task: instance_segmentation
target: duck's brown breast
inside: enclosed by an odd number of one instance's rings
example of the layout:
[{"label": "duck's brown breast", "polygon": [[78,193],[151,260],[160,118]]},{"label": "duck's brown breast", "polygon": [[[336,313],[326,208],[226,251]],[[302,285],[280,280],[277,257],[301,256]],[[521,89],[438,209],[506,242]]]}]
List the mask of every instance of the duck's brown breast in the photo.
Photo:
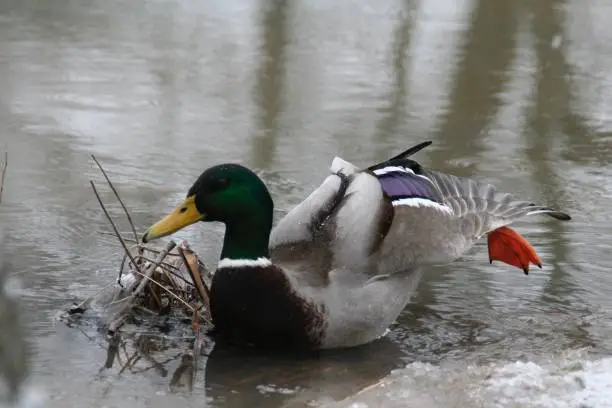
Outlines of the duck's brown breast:
[{"label": "duck's brown breast", "polygon": [[323,305],[316,305],[300,297],[292,287],[290,282],[282,270],[274,265],[270,264],[266,266],[225,266],[216,271],[211,287],[211,312],[217,337],[232,343],[249,344],[262,348],[285,349],[316,349],[320,347],[325,329],[325,311]]}]

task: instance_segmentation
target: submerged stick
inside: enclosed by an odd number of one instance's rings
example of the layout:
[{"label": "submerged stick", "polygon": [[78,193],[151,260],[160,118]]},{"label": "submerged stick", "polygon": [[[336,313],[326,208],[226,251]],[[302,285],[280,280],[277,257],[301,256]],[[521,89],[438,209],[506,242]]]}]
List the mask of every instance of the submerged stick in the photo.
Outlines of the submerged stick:
[{"label": "submerged stick", "polygon": [[123,209],[130,225],[134,235],[134,239],[138,242],[138,236],[133,222],[131,216],[124,203],[120,197],[116,189],[102,166],[93,154],[91,154],[92,159],[93,159],[99,168],[111,189],[115,195]]},{"label": "submerged stick", "polygon": [[114,283],[112,283],[105,286],[96,293],[88,297],[79,303],[74,302],[67,310],[68,315],[79,314],[85,313],[89,308],[90,304],[93,302],[94,298],[100,294],[103,291],[109,288]]},{"label": "submerged stick", "polygon": [[136,351],[130,356],[128,356],[128,358],[126,362],[119,371],[117,375],[121,375],[126,369],[131,369],[134,365],[140,358],[140,355],[138,351]]},{"label": "submerged stick", "polygon": [[[115,316],[108,325],[107,331],[109,335],[112,335],[118,331],[121,326],[125,323],[128,313],[131,308],[131,301],[129,301],[127,305],[119,312]],[[125,299],[128,300],[128,298]]]},{"label": "submerged stick", "polygon": [[193,389],[193,385],[197,374],[198,357],[201,349],[200,330],[200,316],[198,311],[194,311],[192,318],[192,327],[195,336],[193,346],[191,353],[187,352],[183,353],[179,367],[174,372],[169,385],[172,392],[176,392],[181,386],[186,385],[190,393]]},{"label": "submerged stick", "polygon": [[119,333],[115,332],[109,341],[109,344],[107,350],[107,357],[104,366],[107,369],[112,368],[114,361],[118,355],[120,339]]},{"label": "submerged stick", "polygon": [[167,371],[162,364],[153,358],[150,353],[151,349],[152,342],[152,337],[146,334],[142,334],[137,338],[136,344],[137,350],[144,359],[148,361],[152,364],[152,368],[160,374],[160,376],[165,377],[167,376]]},{"label": "submerged stick", "polygon": [[136,264],[135,260],[128,248],[127,245],[118,230],[115,224],[107,210],[95,186],[94,182],[90,180],[90,183],[96,197],[103,211],[111,225],[115,233],[115,236],[118,238],[126,253],[132,262],[135,268],[140,271],[138,264]]},{"label": "submerged stick", "polygon": [[190,386],[190,391],[196,378],[195,378],[197,374],[199,358],[201,353],[202,345],[201,333],[200,326],[200,317],[199,312],[195,311],[192,323],[192,327],[195,335],[193,347],[193,369],[191,377]]},{"label": "submerged stick", "polygon": [[181,362],[173,374],[170,381],[169,386],[171,392],[176,392],[185,385],[188,387],[189,391],[192,391],[193,387],[194,367],[193,360],[193,356],[188,353],[184,353],[181,358]]}]

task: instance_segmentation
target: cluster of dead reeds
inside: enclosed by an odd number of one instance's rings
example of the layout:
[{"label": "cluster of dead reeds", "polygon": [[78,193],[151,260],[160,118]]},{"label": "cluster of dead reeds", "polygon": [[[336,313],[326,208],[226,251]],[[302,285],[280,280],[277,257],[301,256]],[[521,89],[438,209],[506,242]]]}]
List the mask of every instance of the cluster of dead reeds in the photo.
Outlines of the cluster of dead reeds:
[{"label": "cluster of dead reeds", "polygon": [[[133,238],[123,237],[101,198],[95,183],[90,181],[94,193],[116,237],[124,250],[124,254],[118,268],[118,277],[110,288],[77,304],[73,304],[67,311],[67,315],[71,317],[82,315],[89,310],[92,304],[101,305],[103,309],[99,323],[99,327],[106,331],[107,356],[103,369],[110,369],[116,360],[120,364],[119,375],[126,370],[136,372],[135,364],[141,360],[149,362],[149,368],[155,369],[165,376],[165,368],[151,356],[152,335],[146,333],[121,329],[128,323],[150,319],[159,319],[171,315],[178,317],[174,321],[190,320],[194,336],[191,350],[181,353],[181,363],[175,372],[171,381],[171,387],[189,372],[187,384],[191,389],[203,343],[201,325],[212,327],[209,311],[209,289],[212,278],[211,274],[185,240],[179,245],[170,240],[164,248],[140,242],[137,232],[127,207],[99,161],[92,155],[93,159],[123,210],[130,225]],[[131,340],[132,351],[128,352],[126,346],[126,340]],[[124,358],[120,357],[123,350]]]}]

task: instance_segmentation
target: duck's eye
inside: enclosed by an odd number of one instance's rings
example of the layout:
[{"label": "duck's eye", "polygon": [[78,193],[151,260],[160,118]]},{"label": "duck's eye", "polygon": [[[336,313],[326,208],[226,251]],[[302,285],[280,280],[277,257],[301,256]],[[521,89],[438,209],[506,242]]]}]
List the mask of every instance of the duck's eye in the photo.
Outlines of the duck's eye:
[{"label": "duck's eye", "polygon": [[229,184],[229,180],[226,178],[222,178],[217,180],[216,180],[214,184],[215,190],[220,190],[226,188]]}]

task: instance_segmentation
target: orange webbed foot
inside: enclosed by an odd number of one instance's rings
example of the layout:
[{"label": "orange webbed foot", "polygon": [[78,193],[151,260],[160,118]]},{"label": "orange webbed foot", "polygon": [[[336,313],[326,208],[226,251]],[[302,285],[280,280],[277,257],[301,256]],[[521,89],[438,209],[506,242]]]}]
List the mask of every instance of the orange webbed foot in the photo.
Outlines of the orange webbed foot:
[{"label": "orange webbed foot", "polygon": [[529,270],[529,264],[532,263],[542,269],[541,261],[535,250],[527,240],[511,228],[505,227],[501,227],[488,233],[488,247],[490,264],[494,259],[522,269],[527,276]]}]

